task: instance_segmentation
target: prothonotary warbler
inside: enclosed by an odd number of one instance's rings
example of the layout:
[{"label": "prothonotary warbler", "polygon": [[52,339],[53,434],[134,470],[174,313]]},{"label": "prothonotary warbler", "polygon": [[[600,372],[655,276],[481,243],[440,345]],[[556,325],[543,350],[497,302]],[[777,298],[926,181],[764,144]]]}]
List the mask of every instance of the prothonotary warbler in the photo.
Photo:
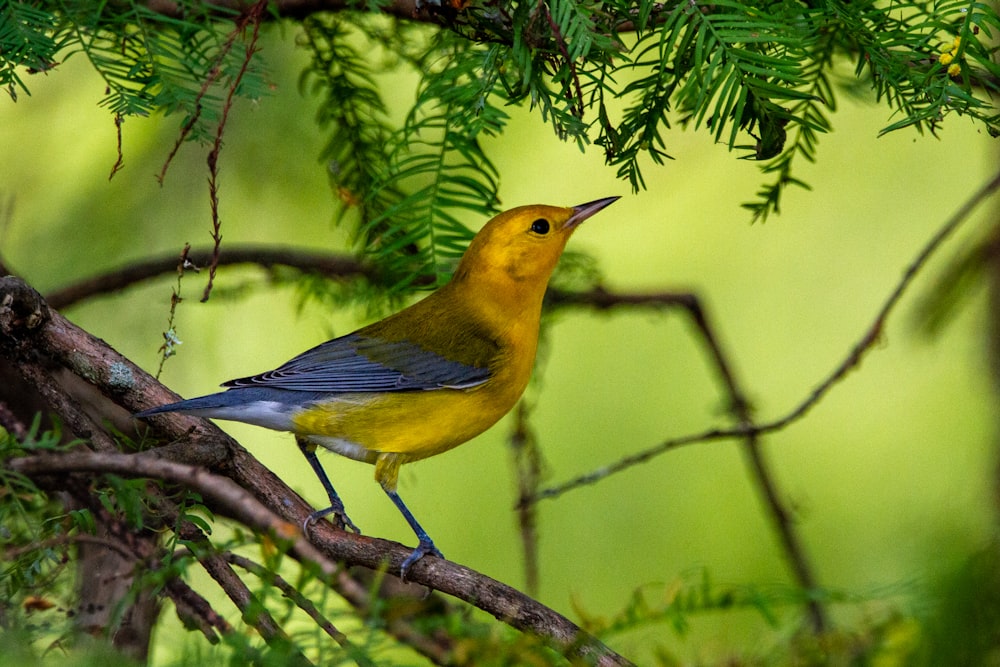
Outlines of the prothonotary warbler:
[{"label": "prothonotary warbler", "polygon": [[396,492],[400,465],[447,451],[487,430],[513,407],[529,381],[536,353],[543,297],[550,277],[569,237],[581,222],[619,199],[610,197],[573,207],[523,206],[501,213],[488,222],[470,243],[450,282],[420,301],[387,318],[306,351],[274,370],[225,383],[223,392],[148,409],[135,415],[140,418],[167,412],[183,412],[197,416],[238,421],[292,433],[328,494],[330,506],[309,516],[311,521],[333,513],[339,526],[357,531],[316,455],[317,445],[375,466],[375,477],[418,537],[419,544],[401,566],[403,579],[411,565],[427,554],[443,557]]}]

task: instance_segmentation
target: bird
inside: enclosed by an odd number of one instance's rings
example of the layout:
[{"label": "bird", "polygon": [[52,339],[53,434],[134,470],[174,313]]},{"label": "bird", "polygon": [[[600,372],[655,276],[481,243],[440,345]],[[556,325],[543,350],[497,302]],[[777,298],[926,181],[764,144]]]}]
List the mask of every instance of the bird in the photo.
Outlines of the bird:
[{"label": "bird", "polygon": [[133,415],[140,419],[171,412],[246,423],[294,434],[296,442],[322,484],[331,504],[310,514],[303,527],[332,513],[339,528],[359,533],[315,453],[319,447],[374,466],[374,477],[414,531],[418,544],[401,565],[400,575],[405,581],[410,568],[425,555],[445,558],[396,491],[400,466],[448,451],[487,430],[515,406],[530,380],[537,348],[543,299],[550,278],[570,236],[582,222],[620,198],[608,197],[571,207],[539,205],[520,206],[495,215],[472,239],[448,282],[418,302],[379,321],[311,348],[273,370],[225,382],[221,392],[150,408]]}]

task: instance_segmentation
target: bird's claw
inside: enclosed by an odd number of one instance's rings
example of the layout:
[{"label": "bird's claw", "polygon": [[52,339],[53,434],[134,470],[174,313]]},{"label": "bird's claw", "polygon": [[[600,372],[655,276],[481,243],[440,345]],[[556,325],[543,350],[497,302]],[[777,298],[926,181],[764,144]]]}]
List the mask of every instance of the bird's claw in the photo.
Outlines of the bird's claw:
[{"label": "bird's claw", "polygon": [[343,507],[330,506],[324,509],[312,512],[303,522],[303,532],[306,533],[310,525],[329,515],[334,515],[333,522],[335,526],[344,531],[350,530],[350,531],[360,535],[361,531],[350,519],[347,515]]},{"label": "bird's claw", "polygon": [[444,556],[430,540],[427,540],[421,540],[418,545],[408,557],[403,562],[400,569],[400,577],[403,582],[407,582],[407,577],[410,567],[427,554],[445,560]]}]

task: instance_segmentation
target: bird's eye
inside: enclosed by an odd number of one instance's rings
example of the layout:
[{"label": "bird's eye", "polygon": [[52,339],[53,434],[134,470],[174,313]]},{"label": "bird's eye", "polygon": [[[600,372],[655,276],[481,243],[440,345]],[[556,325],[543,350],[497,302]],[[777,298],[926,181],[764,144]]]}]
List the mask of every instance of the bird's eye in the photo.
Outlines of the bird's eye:
[{"label": "bird's eye", "polygon": [[543,218],[539,218],[532,222],[530,229],[533,232],[542,235],[547,234],[550,230],[550,224],[547,220]]}]

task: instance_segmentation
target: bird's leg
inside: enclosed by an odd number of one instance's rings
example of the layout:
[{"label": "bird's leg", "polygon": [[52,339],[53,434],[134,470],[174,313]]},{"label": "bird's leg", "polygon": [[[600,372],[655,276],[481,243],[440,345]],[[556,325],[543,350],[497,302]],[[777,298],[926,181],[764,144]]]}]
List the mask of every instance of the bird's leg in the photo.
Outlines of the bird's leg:
[{"label": "bird's leg", "polygon": [[444,559],[443,555],[436,547],[427,533],[417,521],[396,491],[399,469],[404,460],[401,455],[389,453],[383,453],[378,456],[375,466],[375,475],[376,479],[404,517],[418,539],[418,545],[411,554],[402,563],[400,576],[402,580],[406,581],[408,571],[411,566],[424,556],[429,554]]},{"label": "bird's leg", "polygon": [[418,538],[418,545],[410,555],[402,562],[400,575],[402,580],[406,581],[409,568],[421,558],[429,554],[444,559],[443,554],[438,550],[429,536],[418,522],[402,500],[396,491],[385,489],[386,493],[402,514]]},{"label": "bird's leg", "polygon": [[311,466],[327,493],[330,504],[327,508],[315,511],[308,516],[303,524],[303,531],[306,532],[310,524],[328,515],[333,514],[335,518],[334,523],[342,530],[349,529],[358,534],[362,533],[347,515],[343,504],[319,461],[315,452],[316,445],[302,438],[297,436],[296,441],[301,451]]}]

